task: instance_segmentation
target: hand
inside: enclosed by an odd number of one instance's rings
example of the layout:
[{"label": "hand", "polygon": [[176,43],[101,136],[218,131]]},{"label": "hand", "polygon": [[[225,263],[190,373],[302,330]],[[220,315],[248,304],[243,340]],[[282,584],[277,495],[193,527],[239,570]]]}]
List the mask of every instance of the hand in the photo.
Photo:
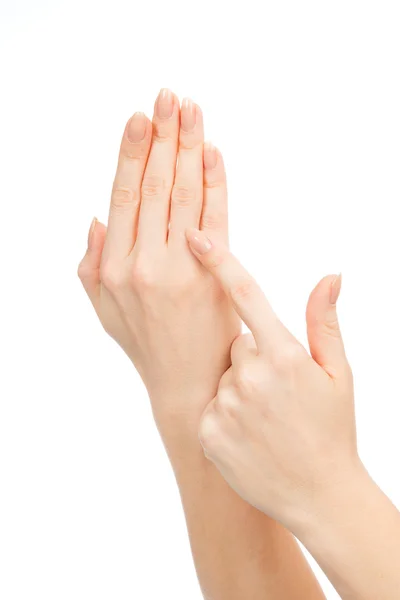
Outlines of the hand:
[{"label": "hand", "polygon": [[222,378],[216,396],[204,411],[199,430],[199,436],[206,455],[217,467],[228,482],[245,500],[293,530],[318,508],[318,501],[335,486],[343,484],[355,475],[360,464],[357,453],[352,376],[346,357],[336,315],[336,302],[340,289],[340,278],[329,276],[323,279],[310,296],[307,312],[308,333],[311,356],[279,321],[258,285],[222,244],[212,241],[202,232],[190,230],[188,237],[193,252],[221,285],[238,313],[253,335],[242,335],[233,342],[231,353],[232,365]]},{"label": "hand", "polygon": [[[200,108],[190,100],[184,100],[181,112],[178,100],[169,90],[162,90],[156,102],[153,124],[141,113],[136,113],[127,124],[122,140],[117,171],[112,191],[108,229],[94,219],[89,235],[88,248],[78,270],[79,276],[106,331],[118,342],[137,368],[154,402],[152,409],[180,414],[193,409],[200,415],[210,396],[214,394],[220,377],[229,364],[229,348],[238,331],[239,321],[219,285],[191,254],[185,235],[186,228],[192,226],[212,232],[216,238],[227,244],[228,236],[226,180],[221,154],[210,144],[203,146],[203,118]],[[201,406],[191,407],[191,399],[197,396],[204,402]]]}]

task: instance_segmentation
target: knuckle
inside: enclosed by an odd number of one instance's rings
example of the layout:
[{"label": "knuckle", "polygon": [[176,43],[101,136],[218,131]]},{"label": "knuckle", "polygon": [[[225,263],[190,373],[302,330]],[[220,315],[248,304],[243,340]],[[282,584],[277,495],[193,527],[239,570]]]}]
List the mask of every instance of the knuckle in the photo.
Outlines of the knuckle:
[{"label": "knuckle", "polygon": [[289,342],[284,344],[280,349],[276,351],[272,359],[274,367],[278,370],[291,370],[298,365],[303,362],[304,358],[304,353],[300,344],[293,342]]},{"label": "knuckle", "polygon": [[108,261],[101,265],[100,272],[100,278],[105,288],[111,292],[119,290],[125,283],[125,279],[119,266],[110,261]]},{"label": "knuckle", "polygon": [[87,262],[84,257],[84,259],[82,259],[78,266],[77,270],[77,274],[80,280],[83,281],[87,279],[90,274],[90,270],[88,266]]},{"label": "knuckle", "polygon": [[132,281],[135,288],[142,289],[146,289],[153,288],[155,284],[155,279],[151,270],[146,262],[142,260],[136,260],[133,265],[131,273]]},{"label": "knuckle", "polygon": [[217,451],[218,445],[220,438],[220,429],[216,418],[214,414],[208,409],[203,415],[200,422],[198,432],[198,436],[201,444],[204,449],[209,455],[213,455]]},{"label": "knuckle", "polygon": [[118,211],[127,207],[132,209],[132,206],[137,206],[139,202],[139,195],[137,191],[131,188],[122,186],[116,186],[113,190],[112,194],[111,201],[112,208]]},{"label": "knuckle", "polygon": [[247,279],[242,279],[238,281],[231,287],[230,292],[231,298],[234,303],[239,303],[247,298],[253,294],[255,290],[256,286],[255,282],[249,278],[245,278]]},{"label": "knuckle", "polygon": [[168,142],[172,142],[176,135],[174,126],[171,127],[169,123],[159,122],[153,122],[153,142],[162,143]]},{"label": "knuckle", "polygon": [[335,316],[334,318],[330,319],[327,319],[323,324],[323,328],[325,335],[339,339],[341,336],[338,320]]},{"label": "knuckle", "polygon": [[231,347],[231,355],[235,354],[237,356],[241,356],[248,355],[248,351],[251,350],[256,349],[256,344],[252,333],[248,332],[243,334],[238,335],[234,340]]},{"label": "knuckle", "polygon": [[218,397],[216,402],[218,407],[224,414],[227,414],[234,418],[238,413],[240,406],[240,404],[238,396],[230,391],[225,393],[219,393]]},{"label": "knuckle", "polygon": [[225,257],[221,254],[216,252],[211,252],[207,257],[207,267],[210,269],[215,269],[219,267],[223,262]]},{"label": "knuckle", "polygon": [[196,199],[196,195],[192,187],[182,184],[178,183],[173,186],[172,194],[171,199],[173,204],[179,207],[179,206],[184,207],[192,205]]},{"label": "knuckle", "polygon": [[242,364],[237,367],[236,374],[236,382],[237,386],[241,389],[250,387],[249,386],[249,382],[250,384],[251,379],[249,375],[249,371],[247,366],[243,364]]},{"label": "knuckle", "polygon": [[153,134],[153,143],[155,142],[158,144],[164,144],[170,142],[171,142],[172,138],[167,132],[163,132],[160,128]]},{"label": "knuckle", "polygon": [[235,371],[235,380],[236,386],[245,396],[250,395],[256,391],[259,387],[259,383],[253,372],[250,369],[248,364],[244,363],[238,366]]},{"label": "knuckle", "polygon": [[125,139],[124,140],[121,147],[121,159],[128,164],[131,163],[135,163],[144,160],[147,154],[146,139],[141,142],[137,143],[133,143]]},{"label": "knuckle", "polygon": [[163,193],[165,188],[165,182],[163,178],[158,176],[152,175],[147,175],[143,180],[141,189],[143,197],[148,198],[160,197]]},{"label": "knuckle", "polygon": [[212,189],[223,190],[224,187],[226,183],[224,179],[218,175],[214,176],[210,176],[208,170],[206,175],[204,183],[204,187],[207,189]]},{"label": "knuckle", "polygon": [[218,230],[222,228],[227,221],[227,217],[226,213],[222,212],[205,212],[202,217],[201,222],[201,227],[207,229]]},{"label": "knuckle", "polygon": [[232,343],[231,348],[231,356],[233,356],[233,355],[241,350],[243,343],[243,339],[246,334],[241,334],[237,336]]},{"label": "knuckle", "polygon": [[181,129],[179,142],[179,146],[180,152],[190,152],[194,150],[198,149],[202,151],[203,145],[203,141],[196,135],[191,132],[185,132]]}]

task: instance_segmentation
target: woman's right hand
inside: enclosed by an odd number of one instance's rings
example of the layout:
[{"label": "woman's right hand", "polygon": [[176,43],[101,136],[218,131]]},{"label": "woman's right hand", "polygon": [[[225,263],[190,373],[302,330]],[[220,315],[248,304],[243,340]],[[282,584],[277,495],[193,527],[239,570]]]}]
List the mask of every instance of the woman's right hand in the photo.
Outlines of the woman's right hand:
[{"label": "woman's right hand", "polygon": [[290,528],[296,527],[319,507],[318,503],[329,494],[330,488],[343,485],[363,471],[357,453],[352,374],[346,357],[336,315],[336,302],[340,289],[340,277],[328,276],[321,281],[311,295],[307,311],[307,322],[311,356],[276,317],[259,286],[222,244],[210,242],[203,232],[188,232],[189,242],[194,253],[200,261],[213,275],[226,292],[237,312],[253,333],[238,337],[233,344],[231,352],[232,366],[221,379],[217,395],[204,411],[200,427],[200,439],[207,457],[215,464],[229,483],[245,500]]},{"label": "woman's right hand", "polygon": [[400,513],[366,472],[358,456],[356,438],[352,375],[345,353],[336,313],[336,303],[340,289],[340,277],[328,276],[321,281],[312,293],[307,307],[307,324],[311,357],[286,329],[273,312],[261,289],[223,245],[205,238],[204,232],[187,232],[191,248],[202,264],[211,271],[226,292],[237,312],[254,334],[241,336],[232,344],[232,366],[222,377],[216,397],[205,410],[200,425],[200,439],[207,457],[214,463],[231,486],[246,500],[290,529],[308,549],[327,575],[343,600],[398,600],[400,586]]}]

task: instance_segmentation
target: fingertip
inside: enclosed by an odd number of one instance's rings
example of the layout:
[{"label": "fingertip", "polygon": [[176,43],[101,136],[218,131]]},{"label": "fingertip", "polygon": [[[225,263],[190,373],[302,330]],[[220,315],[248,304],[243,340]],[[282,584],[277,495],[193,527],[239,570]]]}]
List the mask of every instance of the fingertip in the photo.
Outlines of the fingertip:
[{"label": "fingertip", "polygon": [[196,228],[192,227],[190,227],[186,229],[186,236],[188,240],[194,235],[200,232],[200,230]]},{"label": "fingertip", "polygon": [[311,293],[309,299],[309,303],[317,302],[322,305],[332,304],[332,299],[335,299],[332,296],[332,290],[337,291],[338,288],[340,292],[341,279],[341,275],[334,274],[330,274],[325,276],[316,284]]},{"label": "fingertip", "polygon": [[204,179],[204,185],[206,189],[213,193],[215,189],[218,193],[218,199],[223,201],[226,205],[227,197],[227,190],[225,166],[222,154],[220,150],[215,145],[208,141],[203,146],[203,157]]},{"label": "fingertip", "polygon": [[102,251],[104,244],[107,230],[106,226],[102,223],[95,217],[94,217],[91,224],[88,237],[88,252],[91,253]]},{"label": "fingertip", "polygon": [[212,170],[217,167],[218,159],[218,155],[219,153],[216,147],[209,141],[204,143],[203,150],[203,162],[205,170]]},{"label": "fingertip", "polygon": [[209,252],[212,248],[212,244],[211,240],[207,237],[205,233],[195,228],[190,228],[186,230],[186,236],[189,243],[190,248],[197,254],[201,256]]},{"label": "fingertip", "polygon": [[203,112],[200,106],[196,103],[195,102],[196,112],[196,122],[202,126],[203,126]]},{"label": "fingertip", "polygon": [[337,274],[339,275],[334,276],[332,280],[331,279],[330,290],[330,304],[335,305],[339,297],[341,291],[342,281],[342,273]]},{"label": "fingertip", "polygon": [[93,217],[89,230],[88,235],[88,242],[87,240],[88,249],[90,249],[92,245],[93,241],[93,235],[96,228],[97,222],[98,222],[96,217]]},{"label": "fingertip", "polygon": [[203,128],[203,114],[201,108],[191,98],[186,97],[182,101],[180,113],[180,122],[181,130],[182,134],[197,134],[196,137],[204,135]]},{"label": "fingertip", "polygon": [[145,139],[147,133],[150,125],[150,122],[146,115],[142,112],[136,112],[129,120],[127,124],[126,130],[126,134],[128,138],[129,142],[135,144],[140,142]]},{"label": "fingertip", "polygon": [[121,157],[124,157],[138,159],[146,159],[149,151],[152,135],[152,124],[149,118],[142,112],[135,112],[126,123],[124,132],[121,143],[120,152]]},{"label": "fingertip", "polygon": [[99,270],[106,234],[107,228],[94,217],[89,230],[88,239],[88,247],[86,252],[78,267],[78,276],[94,306],[96,306],[99,283]]},{"label": "fingertip", "polygon": [[203,118],[203,113],[200,107],[192,98],[188,97],[184,97],[182,100],[181,105],[181,111],[187,111],[190,113],[195,113],[193,114],[197,117]]},{"label": "fingertip", "polygon": [[190,244],[193,239],[200,233],[200,230],[196,228],[192,227],[188,228],[187,228],[185,232],[186,238],[189,243]]},{"label": "fingertip", "polygon": [[326,276],[320,281],[311,294],[307,307],[307,331],[311,355],[316,362],[321,366],[330,377],[335,378],[343,371],[343,366],[346,362],[343,340],[341,334],[336,307],[336,303],[341,289],[341,274],[337,275],[330,274]]},{"label": "fingertip", "polygon": [[161,120],[168,120],[172,117],[177,115],[179,111],[179,100],[175,93],[174,93],[168,88],[162,88],[159,93],[155,101],[154,108],[154,117]]},{"label": "fingertip", "polygon": [[335,276],[333,275],[327,275],[320,280],[310,293],[306,309],[306,319],[308,328],[314,328],[324,321],[327,309],[331,308],[330,301],[330,296],[331,284]]}]

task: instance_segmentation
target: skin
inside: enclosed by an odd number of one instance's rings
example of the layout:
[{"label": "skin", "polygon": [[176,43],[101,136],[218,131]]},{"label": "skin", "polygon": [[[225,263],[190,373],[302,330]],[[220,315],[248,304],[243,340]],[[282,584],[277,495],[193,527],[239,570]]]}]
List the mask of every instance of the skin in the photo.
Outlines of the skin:
[{"label": "skin", "polygon": [[250,329],[251,334],[236,337],[231,350],[231,366],[222,377],[215,397],[204,411],[199,428],[199,436],[206,455],[217,467],[226,480],[242,498],[284,525],[302,541],[322,567],[344,600],[396,600],[400,595],[400,513],[372,480],[360,460],[357,449],[352,373],[346,357],[337,317],[336,306],[341,284],[341,277],[329,276],[323,279],[311,294],[307,311],[307,325],[311,356],[277,318],[259,286],[224,245],[200,231],[190,229],[188,237],[192,251],[225,291],[237,313]]},{"label": "skin", "polygon": [[104,328],[119,344],[135,365],[148,390],[155,419],[175,473],[182,499],[195,562],[204,597],[210,600],[235,600],[296,599],[321,600],[324,596],[295,539],[285,528],[246,502],[230,488],[213,464],[205,458],[197,433],[200,418],[209,400],[215,395],[220,378],[230,364],[230,346],[240,332],[240,320],[221,286],[191,252],[185,236],[187,228],[199,228],[223,244],[228,242],[227,193],[222,155],[210,144],[204,145],[203,120],[200,108],[189,100],[184,100],[181,110],[177,98],[169,90],[162,90],[156,102],[152,124],[141,112],[128,121],[123,137],[111,199],[108,228],[95,220],[90,229],[87,251],[78,269],[79,276]]}]

